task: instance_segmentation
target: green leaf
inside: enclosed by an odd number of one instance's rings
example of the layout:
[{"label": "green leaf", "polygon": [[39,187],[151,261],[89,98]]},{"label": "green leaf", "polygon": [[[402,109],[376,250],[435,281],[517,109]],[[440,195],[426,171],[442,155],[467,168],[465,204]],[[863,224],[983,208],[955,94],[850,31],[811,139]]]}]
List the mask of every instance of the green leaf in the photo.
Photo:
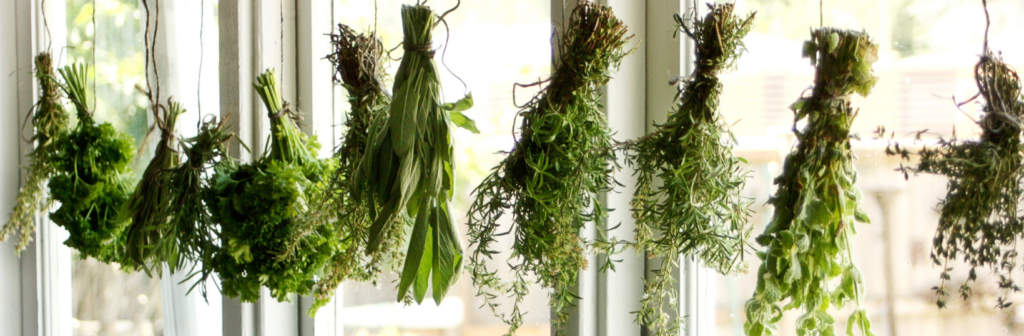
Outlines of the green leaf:
[{"label": "green leaf", "polygon": [[462,112],[453,111],[449,113],[451,121],[457,126],[464,129],[468,130],[474,134],[479,134],[480,132],[477,127],[475,121],[465,116]]},{"label": "green leaf", "polygon": [[438,207],[433,210],[435,218],[431,221],[438,227],[433,231],[435,244],[433,264],[432,293],[436,304],[440,305],[450,287],[457,281],[461,272],[463,253],[457,229],[449,216],[448,209]]},{"label": "green leaf", "polygon": [[413,231],[409,239],[409,245],[398,289],[398,300],[400,301],[406,297],[409,288],[417,279],[422,259],[425,253],[425,246],[428,242],[428,236],[430,228],[427,222],[427,216],[417,216],[415,222]]}]

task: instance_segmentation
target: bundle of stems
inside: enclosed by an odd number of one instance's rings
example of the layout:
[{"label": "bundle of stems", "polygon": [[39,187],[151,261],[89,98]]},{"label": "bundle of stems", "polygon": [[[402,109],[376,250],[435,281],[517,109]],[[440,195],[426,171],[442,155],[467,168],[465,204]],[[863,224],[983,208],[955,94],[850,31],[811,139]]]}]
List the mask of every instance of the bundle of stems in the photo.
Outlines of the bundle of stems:
[{"label": "bundle of stems", "polygon": [[[212,185],[203,192],[203,199],[209,209],[212,221],[220,225],[220,250],[214,254],[210,263],[203,266],[218,273],[224,294],[249,302],[258,300],[260,285],[266,286],[274,298],[284,302],[293,292],[302,295],[310,294],[315,282],[315,275],[320,273],[339,246],[332,226],[322,225],[307,232],[294,222],[310,209],[309,200],[328,185],[322,178],[335,166],[333,159],[319,160],[315,156],[320,147],[314,138],[300,132],[292,118],[298,115],[283,100],[273,71],[269,70],[258,77],[254,87],[266,105],[271,128],[269,147],[254,163],[240,165],[226,158],[217,164]],[[293,244],[296,234],[302,237]]]},{"label": "bundle of stems", "polygon": [[373,221],[369,229],[366,253],[371,256],[395,242],[385,242],[396,231],[412,222],[413,227],[398,288],[398,301],[422,303],[429,285],[436,304],[440,304],[448,290],[461,273],[463,252],[449,204],[453,196],[454,168],[450,113],[458,113],[472,106],[471,96],[466,97],[454,104],[442,104],[440,80],[432,48],[432,33],[438,18],[429,7],[419,4],[403,6],[401,11],[403,25],[405,53],[396,74],[393,90],[394,95],[387,118],[377,118],[370,126],[367,148],[359,163],[355,176],[357,187],[356,201],[365,203]]},{"label": "bundle of stems", "polygon": [[[861,195],[856,186],[855,156],[850,147],[850,127],[857,113],[851,106],[850,97],[854,92],[865,97],[877,81],[870,68],[877,59],[877,48],[865,33],[827,28],[812,31],[810,40],[805,42],[803,54],[816,66],[814,86],[811,96],[801,98],[791,107],[795,114],[794,124],[806,118],[806,126],[801,130],[794,129],[798,144],[785,160],[782,174],[776,178],[777,193],[768,200],[775,208],[772,220],[756,241],[767,249],[757,253],[762,262],[757,275],[758,282],[754,295],[746,304],[746,335],[751,336],[771,335],[785,310],[800,307],[804,312],[796,321],[797,332],[802,335],[834,335],[834,319],[827,311],[829,305],[841,310],[851,300],[857,306],[847,321],[847,334],[852,335],[856,329],[864,335],[872,335],[866,311],[860,305],[865,291],[862,275],[854,264],[851,237],[855,233],[854,222],[869,223],[869,219],[860,207]],[[838,287],[831,291],[829,281],[837,277],[841,279]],[[787,299],[788,303],[781,307],[781,302]]]},{"label": "bundle of stems", "polygon": [[673,318],[665,309],[678,312],[677,283],[672,271],[678,269],[681,256],[693,256],[704,264],[724,274],[735,272],[739,269],[750,230],[748,224],[750,200],[740,196],[749,172],[741,165],[746,161],[732,155],[733,136],[717,111],[722,87],[717,74],[732,67],[743,50],[742,38],[750,31],[754,15],[740,16],[734,13],[734,4],[709,5],[710,12],[701,20],[695,12],[689,29],[678,14],[676,20],[685,34],[694,40],[696,62],[692,76],[680,88],[677,105],[664,124],[656,125],[656,132],[626,146],[628,164],[636,169],[637,187],[631,204],[636,222],[636,251],[650,258],[661,258],[661,266],[648,281],[636,321],[658,335],[678,334],[680,318]]},{"label": "bundle of stems", "polygon": [[385,259],[397,262],[401,261],[401,253],[396,247],[402,243],[402,225],[393,225],[390,231],[384,233],[381,243],[373,253],[367,254],[365,243],[368,239],[371,221],[370,211],[366,203],[355,202],[359,189],[355,178],[356,170],[367,149],[370,125],[376,122],[385,123],[387,119],[387,109],[391,101],[384,84],[385,49],[382,42],[374,32],[359,34],[345,24],[339,24],[337,32],[330,34],[334,52],[327,57],[335,66],[334,81],[348,91],[351,110],[345,124],[347,130],[342,143],[333,153],[338,165],[334,172],[328,188],[320,201],[313,205],[324,210],[311,212],[323,216],[316,221],[336,220],[334,224],[342,243],[341,250],[331,260],[314,292],[316,299],[310,313],[314,312],[333,297],[334,291],[345,280],[375,281],[381,270],[381,265]]},{"label": "bundle of stems", "polygon": [[104,262],[123,262],[126,224],[116,221],[118,211],[131,194],[129,166],[133,159],[135,148],[133,139],[127,134],[117,131],[108,123],[96,124],[88,107],[86,92],[87,67],[83,64],[65,66],[59,71],[64,80],[63,91],[76,108],[78,122],[75,128],[53,139],[53,150],[49,152],[47,160],[53,164],[54,172],[48,184],[51,197],[61,206],[49,216],[54,223],[68,230],[70,235],[64,244],[80,251],[82,257],[93,257]]},{"label": "bundle of stems", "polygon": [[[1012,272],[1016,266],[1017,242],[1024,237],[1024,228],[1021,224],[1020,204],[1024,199],[1024,145],[1021,140],[1024,123],[1024,100],[1020,79],[1016,71],[987,47],[987,36],[982,56],[974,68],[978,94],[968,102],[980,97],[986,102],[982,109],[982,116],[977,123],[982,131],[980,139],[974,140],[958,139],[955,135],[950,139],[940,138],[936,146],[924,146],[916,153],[920,160],[916,166],[900,166],[907,179],[911,173],[925,173],[947,177],[947,195],[939,202],[940,216],[933,243],[932,261],[942,268],[939,286],[935,286],[938,307],[945,307],[949,294],[946,285],[954,268],[948,264],[959,259],[970,266],[968,278],[958,289],[959,295],[966,300],[971,294],[970,282],[977,280],[977,268],[990,268],[999,278],[997,285],[1005,292],[1020,290],[1012,278]],[[911,152],[897,143],[885,151],[890,155],[898,155],[910,160]],[[1005,293],[997,297],[997,308],[1005,308],[1010,306]]]},{"label": "bundle of stems", "polygon": [[31,161],[27,169],[27,176],[17,198],[9,220],[0,231],[0,241],[4,241],[11,233],[15,233],[20,237],[14,248],[17,254],[26,248],[35,229],[36,217],[40,210],[49,207],[50,201],[45,193],[46,183],[55,170],[49,158],[55,148],[52,140],[60,136],[68,130],[69,116],[61,101],[63,94],[55,74],[50,53],[44,52],[35,57],[35,74],[39,87],[39,98],[32,112],[32,121],[35,135],[29,140],[35,142],[36,148],[28,155]]},{"label": "bundle of stems", "polygon": [[172,200],[169,195],[176,186],[170,183],[168,171],[180,165],[180,153],[176,151],[175,127],[178,116],[185,112],[180,103],[169,100],[167,105],[155,105],[151,107],[156,128],[161,134],[152,159],[145,170],[132,195],[120,210],[117,221],[119,225],[128,225],[125,255],[139,268],[152,276],[154,269],[158,275],[162,273],[162,266],[165,262],[172,273],[180,267],[174,228],[170,224]]},{"label": "bundle of stems", "polygon": [[[559,43],[559,59],[546,87],[518,113],[523,117],[520,137],[509,154],[474,191],[475,197],[468,214],[470,243],[473,247],[469,267],[477,293],[497,316],[510,326],[508,334],[513,334],[522,323],[525,312],[518,308],[536,277],[540,284],[551,289],[550,304],[555,313],[553,320],[560,333],[568,317],[568,309],[578,297],[573,290],[579,270],[587,268],[585,254],[588,243],[579,233],[586,223],[600,220],[606,216],[606,209],[599,203],[597,193],[611,188],[615,158],[611,134],[599,102],[599,88],[609,80],[609,72],[629,53],[623,49],[628,40],[626,26],[613,15],[611,8],[581,1],[573,11]],[[503,281],[487,264],[497,252],[494,246],[498,236],[514,233],[515,240],[509,262],[514,278],[510,283]],[[496,298],[510,296],[514,301],[511,313],[498,312]],[[498,221],[507,213],[512,213],[512,228],[500,232]]]}]

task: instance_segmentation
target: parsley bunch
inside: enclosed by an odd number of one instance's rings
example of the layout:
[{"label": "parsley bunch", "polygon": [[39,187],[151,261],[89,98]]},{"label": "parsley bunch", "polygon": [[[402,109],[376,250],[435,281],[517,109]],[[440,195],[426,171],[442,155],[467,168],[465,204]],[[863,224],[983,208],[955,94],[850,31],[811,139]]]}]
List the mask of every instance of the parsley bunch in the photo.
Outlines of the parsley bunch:
[{"label": "parsley bunch", "polygon": [[[785,309],[801,308],[804,312],[796,321],[797,332],[802,335],[834,335],[834,319],[827,311],[828,307],[842,308],[852,300],[857,307],[847,320],[847,334],[852,336],[856,327],[865,336],[872,335],[867,314],[860,304],[865,291],[862,275],[853,262],[851,235],[856,233],[854,222],[869,223],[869,219],[860,207],[861,195],[855,184],[857,176],[854,166],[855,156],[850,147],[850,128],[857,113],[850,105],[850,97],[854,92],[865,97],[877,81],[870,66],[877,60],[877,48],[865,33],[827,28],[812,31],[810,40],[805,42],[803,54],[817,67],[812,96],[800,98],[792,107],[795,114],[794,123],[806,119],[808,124],[801,130],[793,129],[798,141],[794,151],[787,156],[781,175],[774,180],[778,187],[776,194],[768,201],[776,208],[772,220],[756,241],[767,249],[756,254],[763,261],[758,271],[758,282],[754,295],[746,304],[745,330],[748,336],[772,335]],[[829,281],[835,278],[841,279],[838,287],[830,289]]]}]

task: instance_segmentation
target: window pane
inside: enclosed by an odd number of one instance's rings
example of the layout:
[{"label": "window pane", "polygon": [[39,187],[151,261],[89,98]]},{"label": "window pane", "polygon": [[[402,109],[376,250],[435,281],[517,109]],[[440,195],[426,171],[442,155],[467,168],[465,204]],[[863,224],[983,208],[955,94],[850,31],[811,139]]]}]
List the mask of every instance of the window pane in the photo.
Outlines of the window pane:
[{"label": "window pane", "polygon": [[[955,128],[959,137],[976,137],[980,130],[970,118],[977,118],[981,107],[974,102],[957,110],[951,97],[963,102],[977,93],[972,70],[981,52],[985,18],[979,1],[939,0],[868,0],[860,1],[824,1],[824,25],[866,31],[880,47],[879,60],[873,67],[880,80],[868,98],[854,97],[853,106],[860,109],[852,129],[864,140],[852,142],[858,154],[859,187],[865,196],[863,204],[874,224],[858,224],[854,241],[854,259],[864,276],[868,293],[863,306],[868,309],[876,335],[928,335],[1020,335],[1024,312],[1017,303],[1007,310],[994,310],[997,288],[990,272],[979,272],[972,297],[965,301],[953,295],[946,310],[936,308],[933,287],[939,284],[940,268],[934,267],[929,257],[938,217],[937,202],[946,195],[945,178],[923,175],[904,180],[902,174],[893,171],[900,163],[882,153],[886,142],[873,140],[873,131],[881,124],[899,136],[923,129],[949,137]],[[738,122],[733,128],[740,142],[739,154],[749,159],[753,173],[744,193],[755,198],[754,235],[760,234],[772,217],[772,207],[764,204],[774,192],[773,179],[780,174],[783,157],[791,150],[793,113],[788,108],[812,83],[814,72],[808,60],[800,58],[803,41],[809,37],[808,30],[819,26],[819,0],[740,0],[742,10],[758,12],[754,29],[745,40],[748,50],[735,71],[723,77],[722,113],[729,122]],[[717,335],[743,336],[744,305],[755,289],[758,260],[751,255],[748,275],[718,278],[717,295]],[[993,0],[989,2],[992,19],[990,48],[1003,51],[1006,63],[1022,65],[1024,54],[1018,39],[1023,34],[1024,2],[1009,0]],[[794,319],[801,313],[795,309],[784,316],[779,335],[795,335]],[[956,289],[966,278],[968,267],[955,264],[950,288]],[[848,311],[836,312],[838,331],[844,330]],[[1022,302],[1018,292],[1009,301]],[[902,138],[906,144],[913,136]]]},{"label": "window pane", "polygon": [[[447,41],[443,26],[435,30],[435,48],[449,43],[446,54],[439,50],[435,58],[441,71],[445,100],[452,102],[462,97],[466,92],[472,92],[476,105],[465,113],[476,120],[481,133],[475,135],[461,129],[454,131],[457,177],[454,207],[456,214],[465,214],[472,200],[469,193],[503,157],[496,152],[510,150],[513,143],[514,116],[517,111],[512,102],[512,82],[530,83],[549,74],[551,49],[550,0],[525,0],[521,1],[463,1],[460,8],[446,17],[452,36]],[[420,306],[404,307],[396,301],[395,281],[397,274],[386,274],[375,289],[371,284],[347,283],[342,288],[344,307],[340,315],[344,320],[346,335],[501,335],[508,329],[474,295],[475,291],[468,274],[464,273],[439,307],[428,299]],[[410,1],[382,0],[376,2],[377,13],[375,17],[373,1],[348,0],[335,3],[336,20],[360,30],[376,26],[388,49],[395,46],[401,41],[400,5]],[[530,295],[521,306],[527,313],[526,323],[517,334],[523,336],[550,335],[547,291],[535,285]],[[430,2],[434,11],[441,12],[454,5],[455,1]],[[493,267],[507,271],[506,254],[494,258]],[[517,97],[521,105],[536,91],[518,90]],[[498,250],[509,250],[511,239],[499,239]],[[467,232],[464,218],[459,218],[461,233]],[[345,116],[349,106],[339,106],[339,114]],[[391,63],[391,75],[397,69],[398,61]],[[402,52],[400,48],[392,55],[399,58]],[[465,88],[452,72],[466,82]],[[501,304],[508,309],[511,301]]]}]

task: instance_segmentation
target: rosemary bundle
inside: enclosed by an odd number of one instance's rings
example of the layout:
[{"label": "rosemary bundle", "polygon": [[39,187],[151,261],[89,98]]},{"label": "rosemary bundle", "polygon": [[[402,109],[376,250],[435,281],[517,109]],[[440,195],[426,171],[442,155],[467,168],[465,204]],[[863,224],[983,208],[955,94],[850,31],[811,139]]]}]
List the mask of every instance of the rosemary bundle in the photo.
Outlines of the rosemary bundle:
[{"label": "rosemary bundle", "polygon": [[151,160],[138,183],[133,194],[122,206],[117,219],[118,225],[128,225],[125,255],[137,266],[150,275],[155,268],[157,274],[162,273],[162,263],[166,263],[172,273],[179,269],[178,251],[170,222],[171,192],[176,186],[170,183],[168,171],[179,165],[180,156],[175,147],[175,127],[178,116],[185,112],[180,103],[169,101],[167,106],[159,105],[152,106],[155,128],[160,130],[161,136]]},{"label": "rosemary bundle", "polygon": [[[869,223],[869,219],[860,207],[861,195],[855,184],[857,177],[854,165],[855,157],[850,146],[850,127],[857,113],[850,105],[850,95],[856,93],[865,97],[877,81],[870,68],[877,59],[877,48],[865,33],[827,28],[812,31],[810,40],[805,43],[803,53],[817,69],[812,96],[801,98],[791,107],[795,114],[794,123],[806,119],[807,123],[802,131],[794,130],[798,143],[794,151],[787,156],[781,175],[774,180],[778,187],[776,194],[768,200],[775,208],[773,219],[756,241],[767,249],[756,254],[763,261],[758,272],[758,282],[754,295],[746,304],[745,330],[748,336],[771,335],[784,310],[800,307],[804,311],[796,322],[797,332],[802,335],[834,335],[834,318],[826,311],[830,305],[840,309],[852,300],[857,307],[847,320],[847,334],[852,336],[856,329],[864,335],[872,335],[867,313],[860,305],[865,291],[862,276],[853,261],[851,236],[856,233],[853,222]],[[830,290],[829,281],[837,277],[841,279],[838,287]],[[789,298],[789,302],[781,307],[781,302]]]},{"label": "rosemary bundle", "polygon": [[406,226],[412,221],[413,227],[398,288],[398,301],[421,303],[430,285],[435,303],[439,305],[450,287],[461,273],[463,252],[449,204],[452,198],[455,171],[451,133],[452,121],[449,114],[458,114],[472,106],[471,96],[467,96],[454,104],[442,104],[440,80],[431,44],[437,17],[429,7],[419,4],[414,6],[404,5],[401,10],[404,36],[403,44],[405,51],[396,75],[393,90],[394,95],[387,118],[378,118],[370,126],[368,144],[354,177],[358,184],[357,201],[364,202],[373,219],[365,251],[369,256],[395,242],[384,240],[396,235],[394,226]]},{"label": "rosemary bundle", "polygon": [[45,194],[46,183],[55,171],[53,163],[49,159],[55,149],[52,140],[67,132],[69,117],[60,100],[63,96],[59,82],[55,76],[50,53],[39,53],[35,59],[35,75],[38,82],[40,95],[32,114],[32,121],[35,133],[30,140],[35,142],[36,147],[29,155],[31,162],[27,169],[27,176],[19,193],[9,221],[0,230],[0,241],[4,241],[12,232],[20,236],[15,248],[18,254],[27,247],[35,230],[36,214],[51,203]]},{"label": "rosemary bundle", "polygon": [[129,167],[134,155],[134,141],[129,135],[117,131],[108,123],[96,124],[87,106],[86,89],[87,67],[83,64],[63,67],[59,71],[64,81],[63,90],[75,107],[78,120],[77,126],[68,132],[53,139],[53,148],[47,160],[53,164],[54,172],[48,184],[51,197],[61,206],[49,216],[54,223],[66,229],[71,234],[64,244],[80,251],[82,257],[93,257],[104,262],[122,262],[125,242],[124,233],[126,225],[117,221],[118,211],[131,194],[129,178]]},{"label": "rosemary bundle", "polygon": [[[944,307],[949,294],[946,285],[952,269],[948,262],[959,259],[970,266],[969,276],[958,290],[961,297],[966,300],[971,294],[970,282],[977,279],[976,268],[991,268],[999,277],[998,288],[1008,291],[1020,291],[1010,275],[1016,266],[1017,242],[1024,237],[1024,228],[1021,224],[1019,205],[1024,198],[1024,146],[1021,142],[1024,112],[1019,74],[986,46],[984,54],[974,68],[978,94],[985,102],[982,118],[977,122],[983,132],[979,140],[939,139],[938,146],[925,146],[917,154],[921,161],[915,166],[901,166],[900,170],[909,178],[909,173],[924,173],[944,176],[948,179],[946,196],[939,204],[940,218],[933,242],[932,261],[943,269],[940,275],[940,285],[935,287],[938,307]],[[896,143],[894,147],[887,148],[886,154],[910,158],[910,151]],[[998,299],[997,308],[1008,308],[1010,304],[1002,294]]]},{"label": "rosemary bundle", "polygon": [[[320,274],[325,265],[337,250],[339,244],[331,226],[325,225],[313,227],[308,232],[296,233],[301,227],[294,220],[310,210],[309,199],[327,186],[322,177],[333,170],[333,160],[319,160],[314,156],[320,147],[314,138],[300,132],[292,118],[298,115],[283,100],[273,71],[269,70],[258,77],[254,87],[266,105],[271,123],[270,149],[253,163],[240,165],[231,160],[225,159],[218,163],[213,178],[213,185],[204,192],[203,198],[209,209],[212,221],[221,225],[221,245],[208,267],[217,273],[221,281],[223,294],[249,302],[258,300],[260,285],[266,286],[274,298],[284,302],[292,292],[305,296],[313,289],[316,274]],[[293,243],[289,237],[302,236],[298,243]]]},{"label": "rosemary bundle", "polygon": [[636,169],[637,185],[632,204],[636,226],[636,251],[647,256],[662,258],[661,266],[648,281],[637,320],[658,335],[678,334],[679,320],[671,318],[665,310],[667,302],[673,311],[678,311],[677,284],[672,272],[678,268],[681,255],[694,255],[707,266],[726,274],[737,271],[750,230],[747,222],[751,200],[739,196],[749,172],[740,165],[746,161],[732,155],[732,134],[717,111],[722,87],[717,74],[732,67],[743,50],[742,38],[750,31],[754,14],[742,17],[735,14],[733,4],[709,5],[710,12],[702,20],[695,15],[690,29],[677,14],[676,20],[684,32],[694,40],[696,58],[694,74],[681,87],[676,108],[655,132],[627,146],[627,162]]},{"label": "rosemary bundle", "polygon": [[[566,308],[572,306],[577,297],[572,288],[576,284],[578,271],[587,267],[585,255],[588,243],[579,234],[585,223],[605,218],[606,209],[599,203],[597,193],[611,188],[614,159],[611,133],[599,103],[599,87],[608,82],[610,70],[618,65],[626,53],[624,46],[628,40],[626,26],[614,16],[610,8],[581,1],[573,11],[559,46],[560,56],[546,88],[531,100],[519,114],[523,117],[521,128],[522,134],[511,152],[474,191],[475,197],[468,214],[470,243],[473,247],[469,267],[477,293],[497,316],[510,325],[509,336],[517,330],[525,313],[517,306],[528,293],[532,275],[544,286],[551,289],[550,304],[555,314],[554,322],[558,330],[569,317]],[[485,264],[499,251],[492,250],[497,237],[510,232],[516,236],[509,262],[513,275],[512,283],[507,283]],[[497,312],[497,296],[513,297],[514,305],[510,315]],[[498,220],[510,209],[513,225],[507,232],[499,231]]]},{"label": "rosemary bundle", "polygon": [[314,292],[316,297],[310,312],[314,312],[333,297],[334,292],[344,280],[375,281],[380,271],[380,265],[385,258],[395,261],[401,261],[401,253],[396,248],[402,241],[403,226],[395,224],[381,239],[381,245],[368,256],[364,242],[368,240],[371,221],[370,212],[367,204],[355,201],[359,192],[358,181],[353,177],[366,151],[370,135],[369,130],[372,123],[386,123],[387,109],[392,99],[385,90],[384,73],[385,50],[381,41],[375,33],[359,34],[346,25],[339,24],[337,32],[331,35],[334,52],[327,57],[335,65],[334,82],[347,89],[351,110],[345,125],[347,130],[342,145],[335,150],[334,158],[339,162],[324,198],[315,205],[325,209],[316,213],[336,218],[335,225],[342,242],[341,250],[331,260]]}]

